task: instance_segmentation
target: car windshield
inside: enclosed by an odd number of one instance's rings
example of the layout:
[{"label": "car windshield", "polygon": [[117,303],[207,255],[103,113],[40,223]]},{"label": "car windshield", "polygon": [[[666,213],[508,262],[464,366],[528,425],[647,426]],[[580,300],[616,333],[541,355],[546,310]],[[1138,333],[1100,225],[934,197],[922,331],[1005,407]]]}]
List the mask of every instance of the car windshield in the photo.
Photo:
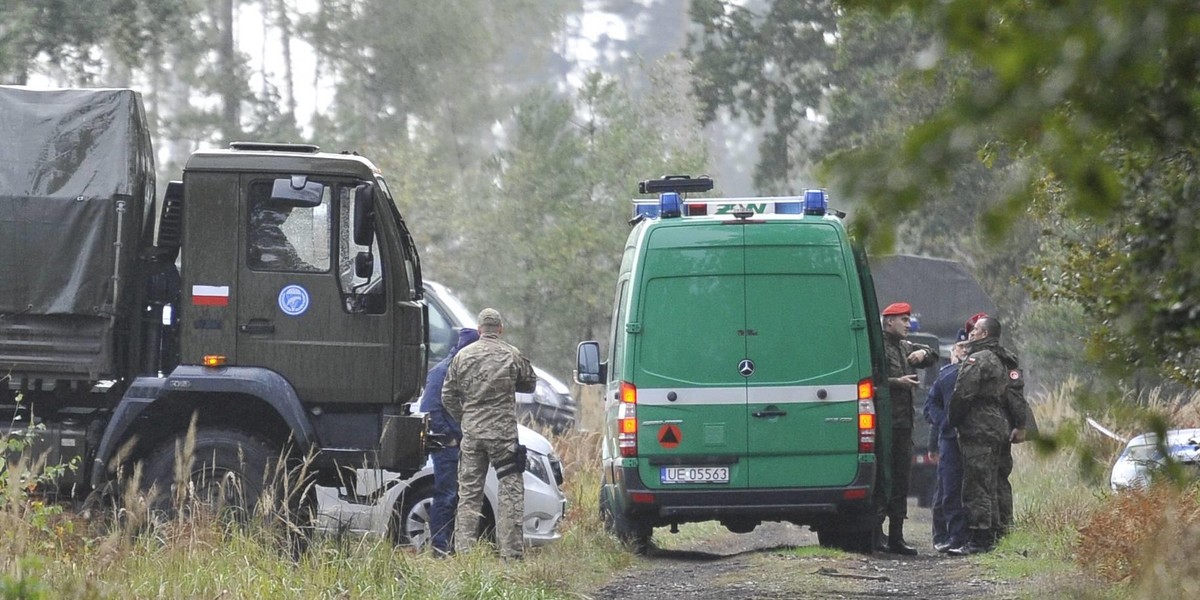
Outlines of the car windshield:
[{"label": "car windshield", "polygon": [[1143,445],[1137,445],[1129,446],[1125,452],[1125,457],[1129,460],[1136,462],[1143,462],[1152,461],[1157,462],[1161,460],[1162,456],[1158,451],[1158,447],[1154,444],[1145,444]]}]

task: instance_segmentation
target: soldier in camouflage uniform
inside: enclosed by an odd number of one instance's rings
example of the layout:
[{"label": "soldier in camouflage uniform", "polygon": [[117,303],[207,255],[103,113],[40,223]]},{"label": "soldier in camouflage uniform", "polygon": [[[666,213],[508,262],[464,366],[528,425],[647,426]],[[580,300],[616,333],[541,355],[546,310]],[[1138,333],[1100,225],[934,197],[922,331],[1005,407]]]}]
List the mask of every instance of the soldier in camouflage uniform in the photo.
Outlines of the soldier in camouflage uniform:
[{"label": "soldier in camouflage uniform", "polygon": [[474,541],[482,511],[483,489],[488,465],[495,467],[499,481],[497,537],[503,559],[520,559],[523,555],[524,467],[525,452],[518,442],[515,392],[534,392],[537,379],[528,360],[523,357],[518,349],[500,340],[503,329],[500,312],[486,307],[478,316],[479,341],[461,350],[450,364],[442,392],[443,405],[450,416],[461,424],[462,435],[458,476],[459,494],[455,532],[455,551],[461,553],[469,550]]},{"label": "soldier in camouflage uniform", "polygon": [[1005,402],[1009,372],[1002,359],[1007,353],[999,344],[1001,329],[1000,321],[993,317],[983,317],[976,323],[969,336],[968,357],[962,364],[950,403],[948,419],[951,425],[957,427],[963,466],[963,503],[967,510],[969,538],[966,544],[948,551],[955,556],[989,551],[993,544],[993,530],[999,527],[997,496],[1000,450],[1013,432],[1006,413]]},{"label": "soldier in camouflage uniform", "polygon": [[[880,527],[885,517],[889,522],[888,537],[885,545],[880,532],[876,545],[879,550],[914,556],[918,552],[903,539],[903,523],[906,518],[913,444],[914,409],[913,393],[919,382],[915,370],[937,364],[938,352],[932,348],[906,340],[910,327],[912,310],[909,304],[900,302],[889,305],[882,312],[882,321],[890,398],[892,407],[891,449],[891,489],[885,490],[877,484],[876,501],[880,511],[878,519]],[[883,468],[876,472],[881,475]]]},{"label": "soldier in camouflage uniform", "polygon": [[1000,346],[998,355],[1007,371],[1009,389],[1018,388],[1021,393],[1006,393],[1005,412],[1010,428],[1009,438],[1001,444],[998,462],[997,497],[998,523],[997,528],[993,533],[996,540],[1008,534],[1014,523],[1012,488],[1009,480],[1013,467],[1012,444],[1024,442],[1027,429],[1035,425],[1031,422],[1032,413],[1024,396],[1024,379],[1015,354]]}]

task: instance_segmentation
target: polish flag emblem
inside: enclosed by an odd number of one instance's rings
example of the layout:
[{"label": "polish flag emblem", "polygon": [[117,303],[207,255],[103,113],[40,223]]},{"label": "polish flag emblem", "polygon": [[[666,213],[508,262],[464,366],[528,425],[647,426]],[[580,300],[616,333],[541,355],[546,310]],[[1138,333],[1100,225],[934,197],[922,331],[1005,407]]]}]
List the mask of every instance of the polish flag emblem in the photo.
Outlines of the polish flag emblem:
[{"label": "polish flag emblem", "polygon": [[229,286],[192,285],[192,304],[198,306],[216,306],[221,307],[228,306],[229,302]]}]

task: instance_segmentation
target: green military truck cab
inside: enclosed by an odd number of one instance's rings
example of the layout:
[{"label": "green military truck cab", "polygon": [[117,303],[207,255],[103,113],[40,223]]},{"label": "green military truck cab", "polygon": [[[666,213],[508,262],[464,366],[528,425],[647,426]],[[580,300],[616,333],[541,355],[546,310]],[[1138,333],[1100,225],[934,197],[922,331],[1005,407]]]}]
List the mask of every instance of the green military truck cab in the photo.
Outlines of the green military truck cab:
[{"label": "green military truck cab", "polygon": [[[617,282],[607,360],[602,362],[597,341],[580,345],[578,375],[580,382],[606,385],[601,510],[608,525],[638,550],[646,548],[653,527],[716,519],[732,531],[749,532],[763,521],[788,521],[814,527],[823,544],[870,552],[873,517],[872,497],[876,478],[877,390],[881,388],[881,334],[865,259],[854,250],[839,217],[828,214],[824,192],[814,189],[801,198],[685,200],[671,188],[656,201],[638,206],[641,213],[627,241]],[[698,180],[671,178],[649,182],[649,188],[693,185]]]},{"label": "green military truck cab", "polygon": [[194,477],[232,475],[248,482],[248,490],[262,489],[265,467],[288,458],[314,457],[307,470],[319,484],[337,483],[363,466],[413,473],[423,466],[423,418],[408,410],[426,376],[426,310],[417,248],[378,168],[355,153],[326,153],[311,145],[246,142],[194,153],[161,199],[155,198],[154,154],[140,97],[134,90],[42,90],[0,85],[0,128],[12,134],[0,143],[0,373],[0,435],[39,424],[31,453],[76,466],[57,480],[56,492],[75,498],[120,489],[139,461],[145,465],[143,485],[172,486],[177,445],[195,422]]}]

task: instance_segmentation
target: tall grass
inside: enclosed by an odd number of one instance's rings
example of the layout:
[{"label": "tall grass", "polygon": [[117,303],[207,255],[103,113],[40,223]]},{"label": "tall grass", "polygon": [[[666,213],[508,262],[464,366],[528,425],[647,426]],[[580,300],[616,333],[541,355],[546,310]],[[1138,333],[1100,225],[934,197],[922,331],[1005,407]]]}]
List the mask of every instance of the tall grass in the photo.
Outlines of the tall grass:
[{"label": "tall grass", "polygon": [[[562,539],[542,549],[530,549],[521,563],[503,563],[486,544],[467,554],[441,559],[394,546],[380,537],[315,536],[304,551],[296,554],[283,542],[286,525],[261,519],[228,520],[194,503],[198,500],[185,489],[173,501],[192,504],[172,512],[169,518],[152,518],[154,499],[138,492],[141,488],[131,483],[119,506],[89,516],[59,509],[40,500],[27,481],[35,465],[17,460],[3,472],[7,483],[0,496],[0,599],[147,598],[496,598],[531,599],[578,597],[633,560],[602,528],[597,517],[597,492],[599,484],[598,435],[570,432],[552,440],[564,463],[568,509],[560,529]],[[281,494],[261,498],[260,505],[275,502],[274,515],[288,514],[279,507]]]},{"label": "tall grass", "polygon": [[[1140,396],[1129,393],[1100,396],[1086,389],[1076,380],[1069,380],[1033,404],[1045,440],[1038,444],[1024,444],[1015,448],[1016,468],[1013,475],[1018,530],[1003,542],[997,555],[982,559],[1010,576],[1042,575],[1050,581],[1051,596],[1087,598],[1200,598],[1200,568],[1194,558],[1200,549],[1200,484],[1176,485],[1164,479],[1147,490],[1114,493],[1108,488],[1107,473],[1124,444],[1086,424],[1089,417],[1125,439],[1158,428],[1194,427],[1200,420],[1200,405],[1194,396],[1169,396],[1153,389]],[[1075,568],[1085,577],[1052,577],[1053,571]]]}]

